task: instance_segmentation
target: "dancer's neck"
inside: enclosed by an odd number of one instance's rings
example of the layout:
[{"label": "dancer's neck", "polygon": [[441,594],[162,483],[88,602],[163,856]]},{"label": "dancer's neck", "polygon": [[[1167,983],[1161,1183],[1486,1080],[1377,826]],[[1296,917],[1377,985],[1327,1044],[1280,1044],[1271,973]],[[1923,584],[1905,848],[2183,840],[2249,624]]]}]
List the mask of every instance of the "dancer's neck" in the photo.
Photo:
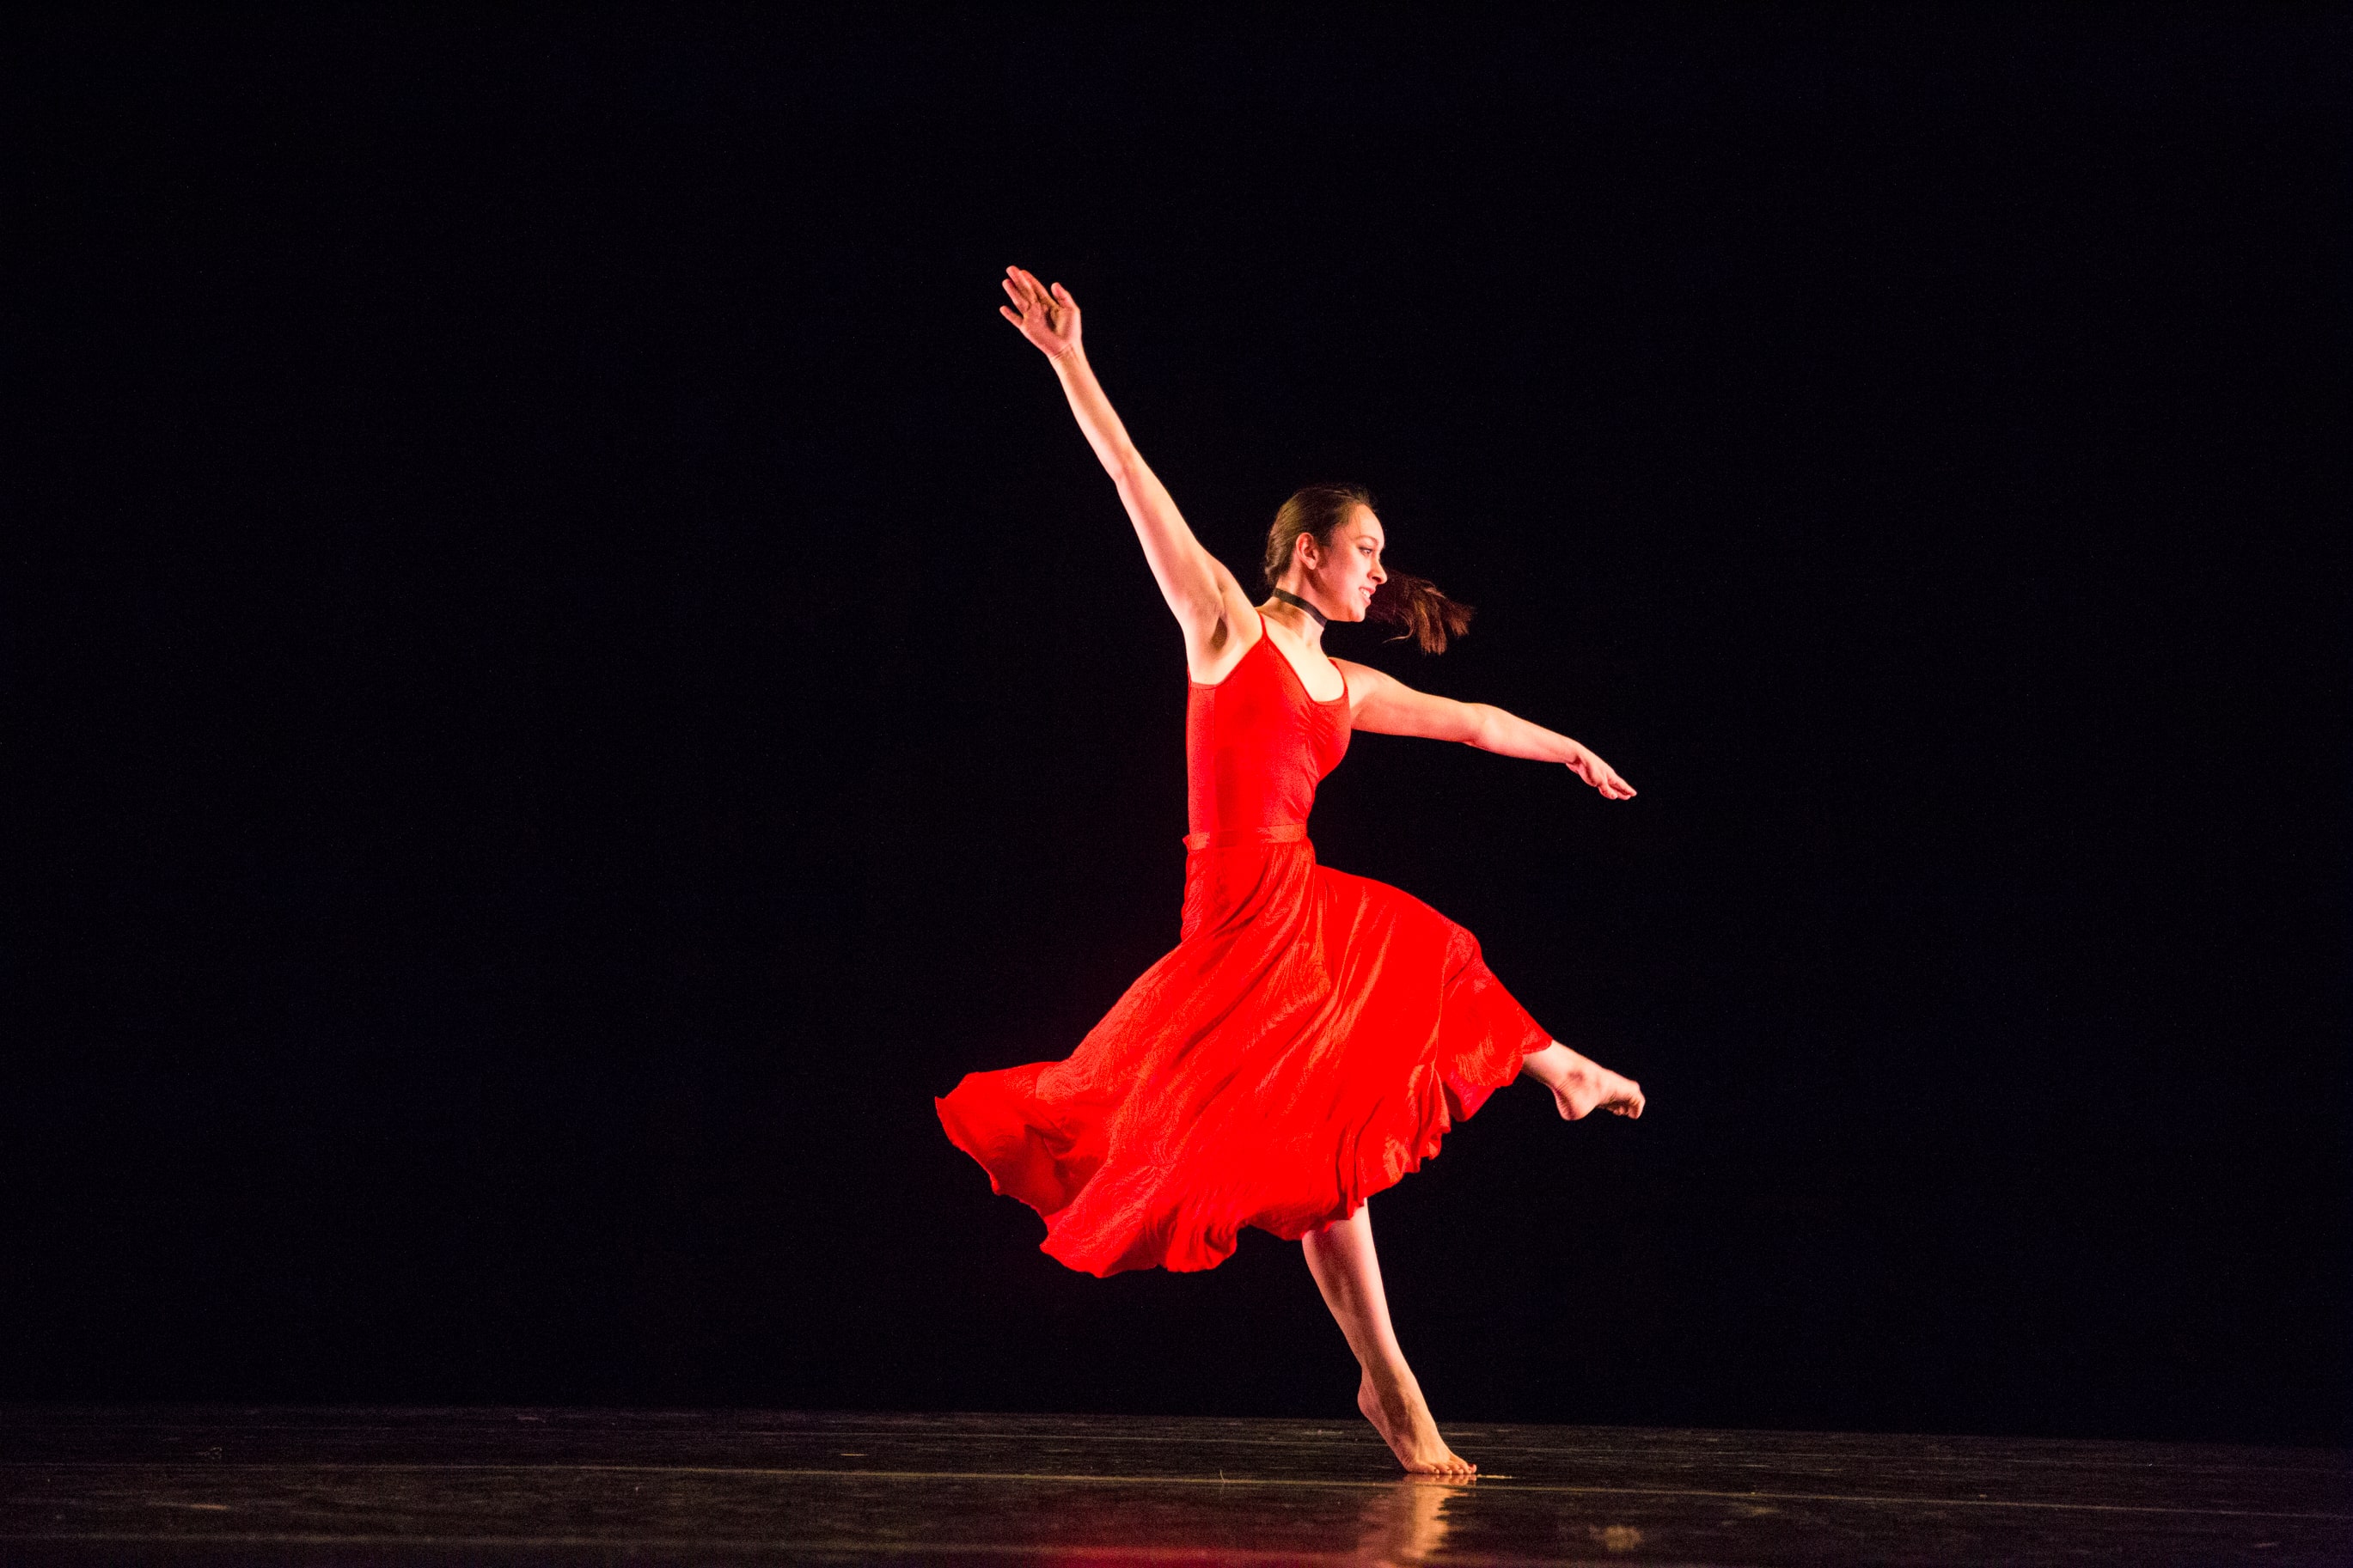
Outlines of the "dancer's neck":
[{"label": "dancer's neck", "polygon": [[1320,652],[1322,637],[1327,619],[1302,596],[1278,587],[1268,604],[1261,607],[1261,614],[1280,622],[1306,646]]}]

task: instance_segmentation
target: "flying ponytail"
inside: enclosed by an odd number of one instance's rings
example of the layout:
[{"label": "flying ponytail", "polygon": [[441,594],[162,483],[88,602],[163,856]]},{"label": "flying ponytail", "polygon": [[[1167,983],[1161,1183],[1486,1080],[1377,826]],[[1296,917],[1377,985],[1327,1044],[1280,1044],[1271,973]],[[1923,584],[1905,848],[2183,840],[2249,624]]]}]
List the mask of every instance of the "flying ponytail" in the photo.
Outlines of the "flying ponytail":
[{"label": "flying ponytail", "polygon": [[1411,637],[1425,655],[1443,652],[1451,638],[1465,635],[1475,613],[1473,607],[1450,598],[1427,579],[1401,574],[1392,574],[1377,588],[1367,613],[1368,619],[1403,628],[1391,641]]}]

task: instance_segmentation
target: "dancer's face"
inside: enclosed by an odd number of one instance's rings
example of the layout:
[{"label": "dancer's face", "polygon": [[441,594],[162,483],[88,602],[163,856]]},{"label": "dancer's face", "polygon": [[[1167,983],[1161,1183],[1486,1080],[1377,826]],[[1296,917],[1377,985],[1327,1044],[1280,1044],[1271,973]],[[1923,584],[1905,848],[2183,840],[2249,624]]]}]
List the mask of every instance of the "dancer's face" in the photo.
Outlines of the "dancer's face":
[{"label": "dancer's face", "polygon": [[1388,576],[1380,563],[1386,535],[1376,515],[1368,507],[1358,506],[1352,517],[1334,529],[1327,547],[1318,548],[1312,536],[1302,538],[1298,558],[1306,568],[1307,588],[1305,595],[1334,620],[1364,621],[1374,593]]}]

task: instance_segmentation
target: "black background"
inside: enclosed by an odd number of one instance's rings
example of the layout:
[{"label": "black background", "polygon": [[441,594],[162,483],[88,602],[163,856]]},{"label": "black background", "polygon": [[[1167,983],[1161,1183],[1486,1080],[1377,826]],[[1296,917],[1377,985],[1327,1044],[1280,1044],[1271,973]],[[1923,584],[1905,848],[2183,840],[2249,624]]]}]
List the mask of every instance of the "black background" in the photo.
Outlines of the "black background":
[{"label": "black background", "polygon": [[1408,888],[1479,932],[1495,970],[1548,1027],[1645,1082],[1646,1120],[1564,1128],[1538,1092],[1507,1090],[1375,1210],[1399,1331],[1441,1417],[2348,1440],[2343,17],[2327,11],[1898,9],[1754,19],[1646,7],[1551,29],[1331,13],[1119,30],[1076,16],[719,11],[477,21],[411,13],[16,23],[16,512],[11,755],[21,795],[0,1233],[0,1397],[642,1403],[1345,1414],[1356,1373],[1292,1246],[1256,1233],[1216,1272],[1081,1278],[1035,1251],[1040,1226],[940,1137],[929,1102],[966,1071],[1060,1056],[1175,935],[1183,825],[1181,652],[1118,508],[1037,354],[994,314],[1007,262],[1071,287],[1108,390],[1206,542],[1245,571],[1281,497],[1311,479],[1358,479],[1380,496],[1392,559],[1481,607],[1475,634],[1436,661],[1343,629],[1335,651],[1588,739],[1642,790],[1611,806],[1562,772],[1419,742],[1361,737],[1316,813],[1323,859]]}]

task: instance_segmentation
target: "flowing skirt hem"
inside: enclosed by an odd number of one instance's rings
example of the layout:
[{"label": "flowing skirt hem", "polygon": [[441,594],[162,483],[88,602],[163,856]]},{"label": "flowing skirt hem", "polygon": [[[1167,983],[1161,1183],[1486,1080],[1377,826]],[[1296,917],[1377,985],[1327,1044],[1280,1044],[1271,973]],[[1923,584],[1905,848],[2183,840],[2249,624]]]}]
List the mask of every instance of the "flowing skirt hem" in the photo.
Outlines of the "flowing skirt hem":
[{"label": "flowing skirt hem", "polygon": [[1091,1227],[1072,1233],[1056,1223],[1102,1163],[1101,1150],[1084,1151],[1085,1132],[1071,1132],[1073,1118],[1043,1105],[1037,1094],[1037,1078],[1058,1064],[1045,1063],[967,1075],[948,1096],[934,1098],[934,1110],[949,1140],[986,1171],[995,1194],[1016,1197],[1039,1214],[1049,1228],[1039,1248],[1069,1268],[1101,1278],[1140,1268],[1161,1267],[1176,1273],[1213,1269],[1232,1255],[1242,1227],[1258,1228],[1289,1241],[1348,1217],[1371,1196],[1394,1185],[1440,1153],[1446,1133],[1475,1113],[1490,1094],[1516,1079],[1525,1056],[1544,1049],[1552,1037],[1524,1013],[1474,956],[1475,973],[1461,977],[1504,1003],[1519,1026],[1488,1032],[1442,1066],[1435,1060],[1424,1065],[1413,1092],[1383,1104],[1420,1108],[1419,1115],[1327,1134],[1337,1146],[1383,1152],[1377,1157],[1349,1162],[1321,1203],[1271,1203],[1197,1225],[1174,1213],[1119,1235]]},{"label": "flowing skirt hem", "polygon": [[1438,1153],[1444,1137],[1551,1038],[1489,972],[1474,936],[1426,905],[1388,885],[1320,867],[1305,840],[1198,850],[1190,856],[1181,943],[1137,980],[1067,1059],[969,1074],[934,1107],[948,1138],[985,1169],[997,1194],[1019,1198],[1046,1220],[1043,1250],[1073,1269],[1102,1276],[1155,1265],[1180,1272],[1213,1268],[1231,1255],[1246,1226],[1292,1240],[1346,1216]]}]

